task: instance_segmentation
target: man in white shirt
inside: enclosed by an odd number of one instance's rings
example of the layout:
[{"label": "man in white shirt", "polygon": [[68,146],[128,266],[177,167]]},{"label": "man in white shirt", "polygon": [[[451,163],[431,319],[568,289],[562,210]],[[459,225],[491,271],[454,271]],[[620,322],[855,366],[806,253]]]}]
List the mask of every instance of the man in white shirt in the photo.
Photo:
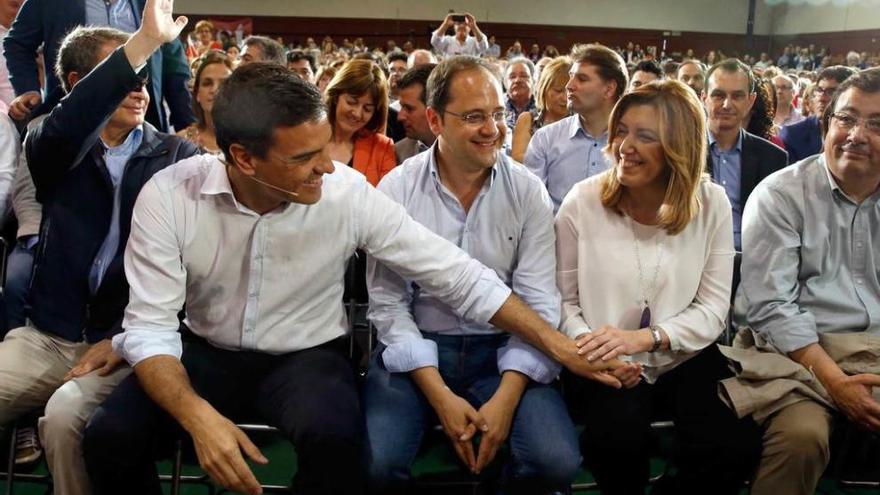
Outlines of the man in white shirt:
[{"label": "man in white shirt", "polygon": [[[489,48],[487,38],[478,28],[475,18],[470,13],[460,14],[449,13],[439,28],[432,33],[431,44],[442,56],[463,55],[480,56],[487,52]],[[455,36],[445,35],[446,31],[454,26]]]},{"label": "man in white shirt", "polygon": [[[82,445],[97,494],[159,493],[153,456],[157,447],[171,444],[182,428],[192,437],[200,463],[216,482],[232,490],[255,495],[261,491],[241,452],[260,464],[268,462],[233,421],[259,420],[277,427],[296,447],[299,463],[293,489],[296,493],[357,494],[364,490],[363,427],[353,369],[347,358],[348,328],[342,304],[343,276],[348,258],[359,247],[402,276],[413,281],[470,320],[509,330],[576,373],[619,387],[620,382],[604,369],[621,367],[617,361],[594,367],[578,356],[576,344],[534,313],[490,270],[409,217],[403,207],[369,185],[361,174],[330,160],[327,147],[332,133],[320,92],[279,65],[257,64],[238,68],[224,84],[214,103],[214,125],[225,159],[206,155],[180,162],[154,177],[142,190],[135,207],[125,261],[131,293],[123,324],[125,331],[114,340],[114,349],[134,367],[135,374],[120,385],[98,410],[87,427]],[[465,442],[490,427],[481,415],[452,414],[447,427]],[[186,326],[194,336],[183,350],[177,315],[186,302]],[[349,472],[340,477],[340,465]]]}]

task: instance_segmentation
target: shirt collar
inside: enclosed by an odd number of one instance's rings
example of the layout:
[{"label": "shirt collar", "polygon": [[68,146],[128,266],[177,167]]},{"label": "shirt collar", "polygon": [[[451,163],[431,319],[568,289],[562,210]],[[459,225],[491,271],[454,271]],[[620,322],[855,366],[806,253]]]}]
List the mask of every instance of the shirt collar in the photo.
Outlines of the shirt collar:
[{"label": "shirt collar", "polygon": [[[438,140],[429,148],[429,152],[427,153],[428,169],[432,178],[438,186],[440,185],[439,174],[436,158],[436,154],[438,151]],[[498,150],[496,157],[496,162],[491,169],[491,172],[488,183],[484,185],[484,189],[490,188],[494,182],[497,173],[498,163],[502,160],[503,152],[502,150]]]},{"label": "shirt collar", "polygon": [[200,193],[206,195],[220,195],[227,194],[234,197],[233,191],[227,173],[225,159],[222,154],[218,156],[212,155],[202,155],[210,161],[208,174],[205,179],[200,189]]},{"label": "shirt collar", "polygon": [[568,135],[569,139],[574,139],[577,135],[579,131],[586,137],[592,140],[597,141],[601,141],[602,137],[607,137],[607,130],[601,135],[597,137],[592,136],[582,127],[579,115],[575,114],[566,118],[570,119],[569,124],[569,130]]},{"label": "shirt collar", "polygon": [[120,144],[116,146],[109,146],[104,143],[102,139],[100,141],[105,153],[112,155],[129,155],[139,148],[143,138],[143,125],[139,125],[130,131],[125,140]]},{"label": "shirt collar", "polygon": [[[740,153],[742,150],[742,146],[744,131],[740,128],[739,132],[736,144],[735,143],[734,150]],[[718,149],[716,145],[717,141],[715,137],[711,131],[708,131],[708,141],[710,149],[714,148]]]}]

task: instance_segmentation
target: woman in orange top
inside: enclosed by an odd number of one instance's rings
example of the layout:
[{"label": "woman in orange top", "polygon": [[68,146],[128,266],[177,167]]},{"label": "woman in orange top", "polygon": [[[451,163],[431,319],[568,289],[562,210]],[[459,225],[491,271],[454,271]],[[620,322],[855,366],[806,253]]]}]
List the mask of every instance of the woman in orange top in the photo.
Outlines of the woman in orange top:
[{"label": "woman in orange top", "polygon": [[396,163],[393,141],[384,135],[388,110],[388,84],[383,71],[370,60],[350,60],[336,74],[326,88],[325,98],[328,108],[328,117],[333,129],[333,136],[329,145],[330,157],[337,162],[346,163],[365,175],[368,181],[375,186],[385,174],[395,167]]}]

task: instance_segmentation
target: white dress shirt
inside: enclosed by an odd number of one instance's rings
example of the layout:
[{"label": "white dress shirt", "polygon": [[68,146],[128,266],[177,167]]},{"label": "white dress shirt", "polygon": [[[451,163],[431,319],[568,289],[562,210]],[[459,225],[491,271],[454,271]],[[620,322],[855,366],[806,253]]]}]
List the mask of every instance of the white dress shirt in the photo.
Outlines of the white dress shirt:
[{"label": "white dress shirt", "polygon": [[488,40],[484,33],[481,40],[477,41],[475,36],[468,36],[462,44],[455,36],[445,35],[440,35],[435,32],[431,37],[431,44],[439,53],[445,57],[456,55],[469,55],[479,57],[488,51]]},{"label": "white dress shirt", "polygon": [[4,113],[0,113],[0,220],[4,219],[11,206],[12,186],[21,153],[20,135],[11,118]]},{"label": "white dress shirt", "polygon": [[0,24],[0,101],[4,107],[8,107],[15,98],[15,94],[9,78],[9,73],[6,62],[5,56],[2,49],[2,43],[8,32],[8,28]]},{"label": "white dress shirt", "polygon": [[348,326],[342,303],[344,276],[347,260],[359,247],[405,277],[414,280],[471,319],[487,323],[511,293],[495,273],[410,218],[402,207],[368,184],[363,175],[338,162],[334,174],[324,175],[323,198],[314,205],[290,203],[261,216],[235,200],[224,164],[216,156],[202,155],[189,158],[159,172],[143,187],[134,209],[131,233],[125,253],[126,273],[131,289],[123,323],[125,331],[113,338],[114,349],[132,365],[159,354],[181,356],[177,314],[186,302],[186,324],[195,333],[219,348],[280,354],[314,347],[346,334]]},{"label": "white dress shirt", "polygon": [[639,237],[644,284],[650,285],[657,259],[656,240],[661,236],[663,254],[654,294],[648,294],[653,323],[664,330],[670,341],[670,350],[633,355],[631,360],[644,364],[644,376],[649,383],[713,343],[723,330],[729,309],[734,255],[731,206],[722,187],[704,179],[699,190],[701,205],[699,213],[680,233],[669,237],[662,228],[638,224],[602,205],[600,198],[601,184],[606,174],[599,174],[575,185],[562,203],[556,219],[557,241],[557,279],[562,298],[562,331],[571,337],[608,325],[623,329],[638,330],[642,309],[642,295],[633,228]]}]

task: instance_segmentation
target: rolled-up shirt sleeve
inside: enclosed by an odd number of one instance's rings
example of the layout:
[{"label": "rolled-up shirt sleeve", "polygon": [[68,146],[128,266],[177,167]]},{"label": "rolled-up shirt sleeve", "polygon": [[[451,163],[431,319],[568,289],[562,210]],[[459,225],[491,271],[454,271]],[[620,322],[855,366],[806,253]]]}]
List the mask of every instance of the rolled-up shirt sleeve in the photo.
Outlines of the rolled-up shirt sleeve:
[{"label": "rolled-up shirt sleeve", "polygon": [[[521,239],[517,250],[519,254],[511,281],[512,290],[553,327],[558,327],[560,318],[560,298],[555,278],[556,264],[556,238],[553,226],[553,206],[545,188],[534,182],[535,187],[531,188],[524,202],[524,214],[526,218]],[[501,372],[511,370],[523,373],[538,383],[549,383],[558,375],[561,369],[560,364],[518,337],[513,335],[506,345],[498,350],[498,367]]]},{"label": "rolled-up shirt sleeve", "polygon": [[579,254],[578,249],[580,232],[578,226],[578,219],[580,215],[576,198],[577,188],[573,188],[562,203],[555,219],[556,238],[557,268],[556,277],[561,299],[561,321],[559,327],[563,333],[572,338],[591,331],[590,327],[584,318],[580,303],[578,271]]},{"label": "rolled-up shirt sleeve", "polygon": [[817,326],[813,314],[798,304],[801,285],[798,277],[800,264],[801,238],[803,219],[789,199],[765,181],[754,189],[744,209],[742,228],[743,251],[749,255],[743,257],[741,286],[743,301],[747,304],[746,315],[749,326],[763,336],[782,352],[788,353],[818,342]]},{"label": "rolled-up shirt sleeve", "polygon": [[465,318],[480,323],[488,323],[511,294],[511,289],[505,285],[493,271],[470,257],[458,247],[429,230],[410,217],[402,206],[371,186],[360,190],[361,201],[354,201],[353,206],[357,220],[356,230],[360,246],[378,261],[405,279],[415,281],[421,288],[439,299]]},{"label": "rolled-up shirt sleeve", "polygon": [[[367,279],[370,302],[369,318],[376,327],[379,341],[386,346],[382,354],[383,361],[387,370],[394,373],[407,372],[424,367],[438,367],[437,344],[423,337],[411,314],[412,293],[406,280],[381,263],[377,263],[373,256],[369,256],[367,262]],[[401,202],[399,174],[385,177],[378,185],[378,189],[396,201]]]},{"label": "rolled-up shirt sleeve", "polygon": [[133,366],[146,359],[158,355],[170,355],[179,359],[182,352],[178,315],[184,303],[186,288],[186,273],[182,263],[181,253],[169,194],[161,190],[155,178],[145,184],[139,195],[133,211],[131,230],[124,257],[126,276],[130,286],[130,295],[123,322],[124,331],[113,338],[113,349]]}]

